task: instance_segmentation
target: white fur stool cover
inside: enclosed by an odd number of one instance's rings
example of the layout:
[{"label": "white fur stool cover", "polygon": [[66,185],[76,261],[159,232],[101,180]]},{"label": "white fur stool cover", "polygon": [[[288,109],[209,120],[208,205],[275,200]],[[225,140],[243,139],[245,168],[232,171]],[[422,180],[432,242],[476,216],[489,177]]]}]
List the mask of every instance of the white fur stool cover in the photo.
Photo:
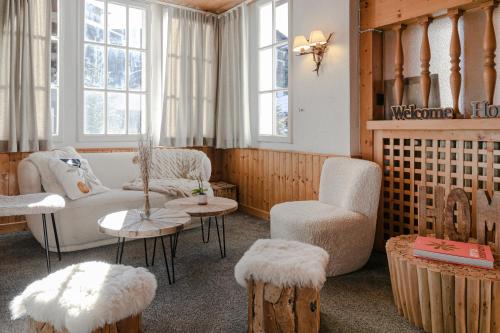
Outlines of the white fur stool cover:
[{"label": "white fur stool cover", "polygon": [[325,269],[329,260],[329,256],[327,252],[319,247],[301,242],[276,239],[260,239],[255,242],[246,252],[235,267],[235,277],[237,281],[241,286],[246,287],[246,281],[252,279],[282,287],[286,287],[297,286],[321,289],[326,279],[326,274]]},{"label": "white fur stool cover", "polygon": [[31,284],[10,303],[10,307],[12,318],[16,319],[27,316],[38,322],[50,323],[57,331],[65,329],[72,333],[87,333],[107,324],[114,323],[133,315],[140,314],[152,301],[155,295],[157,284],[155,276],[145,269],[121,265],[113,265],[102,262],[86,262],[67,267]]},{"label": "white fur stool cover", "polygon": [[319,247],[295,241],[275,239],[263,239],[255,242],[239,261],[235,268],[235,277],[239,284],[247,288],[248,300],[248,332],[287,332],[310,333],[319,332],[320,322],[320,302],[319,291],[327,278],[325,269],[329,260],[328,252]]}]

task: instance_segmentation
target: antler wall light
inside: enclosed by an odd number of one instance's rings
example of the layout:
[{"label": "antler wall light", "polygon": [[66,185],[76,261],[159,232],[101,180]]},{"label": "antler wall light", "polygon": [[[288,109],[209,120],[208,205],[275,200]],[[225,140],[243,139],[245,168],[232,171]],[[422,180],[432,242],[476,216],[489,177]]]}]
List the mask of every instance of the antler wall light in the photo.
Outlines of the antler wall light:
[{"label": "antler wall light", "polygon": [[300,56],[308,54],[312,54],[316,67],[314,70],[319,77],[319,70],[323,57],[327,50],[327,45],[334,33],[329,34],[327,39],[321,30],[312,31],[308,40],[302,35],[294,37],[293,50],[298,56]]}]

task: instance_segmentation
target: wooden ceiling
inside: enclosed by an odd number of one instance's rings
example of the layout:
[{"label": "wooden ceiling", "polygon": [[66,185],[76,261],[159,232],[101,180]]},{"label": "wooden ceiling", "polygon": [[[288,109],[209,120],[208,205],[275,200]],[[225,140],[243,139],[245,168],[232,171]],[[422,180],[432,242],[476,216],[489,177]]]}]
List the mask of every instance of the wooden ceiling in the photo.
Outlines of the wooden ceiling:
[{"label": "wooden ceiling", "polygon": [[201,10],[218,14],[222,13],[233,7],[238,5],[244,1],[242,0],[161,0],[161,1],[187,7],[189,7]]}]

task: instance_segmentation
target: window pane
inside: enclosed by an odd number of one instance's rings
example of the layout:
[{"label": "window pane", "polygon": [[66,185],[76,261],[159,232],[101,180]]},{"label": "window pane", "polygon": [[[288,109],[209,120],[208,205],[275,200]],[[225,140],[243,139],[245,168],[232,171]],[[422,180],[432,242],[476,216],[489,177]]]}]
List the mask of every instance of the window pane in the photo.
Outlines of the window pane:
[{"label": "window pane", "polygon": [[145,33],[145,11],[140,9],[133,8],[129,8],[129,46],[136,48],[146,48]]},{"label": "window pane", "polygon": [[276,122],[277,130],[276,134],[279,136],[288,136],[288,91],[280,91],[276,93]]},{"label": "window pane", "polygon": [[269,90],[273,89],[272,88],[272,77],[273,73],[272,58],[272,48],[259,51],[259,91]]},{"label": "window pane", "polygon": [[52,130],[52,135],[56,136],[58,133],[58,89],[56,88],[51,88],[50,101],[51,120]]},{"label": "window pane", "polygon": [[272,23],[272,2],[271,2],[259,7],[259,46],[261,47],[266,46],[272,44],[272,33],[273,35],[272,28],[273,30]]},{"label": "window pane", "polygon": [[141,133],[141,127],[143,123],[143,117],[145,113],[145,96],[142,94],[129,94],[129,109],[128,132],[130,134],[137,134]]},{"label": "window pane", "polygon": [[51,72],[51,84],[54,85],[58,85],[58,41],[56,40],[52,40],[51,43],[51,52],[50,56],[51,66],[50,70]]},{"label": "window pane", "polygon": [[288,45],[284,45],[282,46],[276,47],[275,52],[276,61],[275,65],[276,71],[276,88],[280,89],[287,88],[288,86]]},{"label": "window pane", "polygon": [[84,49],[84,83],[85,87],[94,88],[104,88],[104,47],[100,46],[91,45],[87,44]]},{"label": "window pane", "polygon": [[144,91],[145,87],[143,77],[143,73],[145,73],[145,53],[138,51],[129,51],[129,90],[137,90]]},{"label": "window pane", "polygon": [[124,49],[114,48],[110,47],[108,50],[108,88],[113,89],[125,90],[126,60],[126,54]]},{"label": "window pane", "polygon": [[259,133],[262,135],[273,135],[273,107],[272,103],[273,95],[272,93],[265,93],[259,95]]},{"label": "window pane", "polygon": [[85,5],[85,38],[87,41],[104,42],[104,3],[101,1],[90,0],[86,0]]},{"label": "window pane", "polygon": [[126,134],[126,93],[108,93],[107,116],[107,134]]},{"label": "window pane", "polygon": [[126,45],[126,19],[127,11],[126,7],[120,5],[109,3],[108,6],[108,43],[116,45]]},{"label": "window pane", "polygon": [[54,36],[58,36],[58,0],[51,0],[51,35]]},{"label": "window pane", "polygon": [[84,134],[104,134],[104,93],[100,92],[86,91],[84,93]]},{"label": "window pane", "polygon": [[278,6],[276,6],[276,18],[275,16],[276,24],[276,41],[280,41],[287,40],[288,38],[288,3],[285,3]]}]

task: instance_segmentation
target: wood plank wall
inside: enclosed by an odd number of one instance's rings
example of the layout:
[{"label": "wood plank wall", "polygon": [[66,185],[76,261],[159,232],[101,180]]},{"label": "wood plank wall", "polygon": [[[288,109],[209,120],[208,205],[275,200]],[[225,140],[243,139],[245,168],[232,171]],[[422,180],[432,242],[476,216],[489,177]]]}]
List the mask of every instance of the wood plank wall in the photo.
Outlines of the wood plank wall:
[{"label": "wood plank wall", "polygon": [[313,200],[318,198],[320,176],[323,163],[330,156],[321,154],[248,148],[250,149],[231,149],[222,151],[222,179],[238,186],[238,190],[240,209],[248,213],[265,219],[269,219],[269,211],[272,206],[281,202],[299,200]]}]

